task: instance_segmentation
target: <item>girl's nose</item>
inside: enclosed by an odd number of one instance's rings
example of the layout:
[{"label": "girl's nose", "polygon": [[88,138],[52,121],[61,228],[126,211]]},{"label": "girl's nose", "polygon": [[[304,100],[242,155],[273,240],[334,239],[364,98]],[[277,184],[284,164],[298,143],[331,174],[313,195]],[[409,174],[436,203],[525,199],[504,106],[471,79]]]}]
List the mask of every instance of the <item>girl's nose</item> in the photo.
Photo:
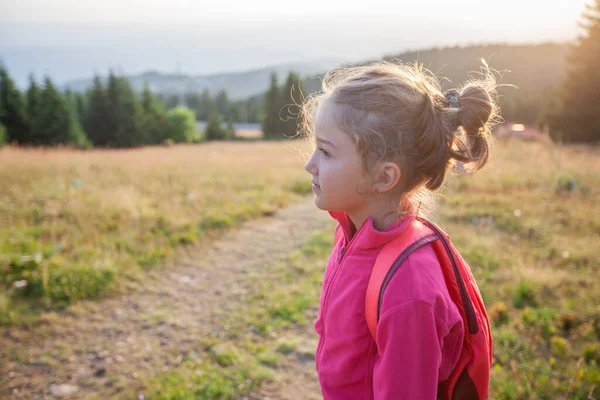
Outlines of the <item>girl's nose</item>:
[{"label": "girl's nose", "polygon": [[314,154],[315,156],[314,152],[313,155],[311,157],[305,165],[305,170],[313,175],[317,175],[317,171],[316,164],[314,160]]}]

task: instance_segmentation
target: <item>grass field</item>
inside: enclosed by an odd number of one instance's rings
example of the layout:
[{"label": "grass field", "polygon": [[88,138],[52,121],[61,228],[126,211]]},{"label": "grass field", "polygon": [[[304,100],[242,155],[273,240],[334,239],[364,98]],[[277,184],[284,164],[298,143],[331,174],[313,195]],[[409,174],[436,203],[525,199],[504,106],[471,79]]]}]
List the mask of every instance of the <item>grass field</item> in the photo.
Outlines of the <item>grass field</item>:
[{"label": "grass field", "polygon": [[42,309],[62,307],[78,299],[93,298],[123,289],[146,269],[155,268],[179,246],[193,243],[222,229],[233,227],[250,218],[271,214],[278,208],[286,206],[298,193],[303,194],[310,191],[310,182],[296,147],[304,148],[293,142],[281,143],[214,143],[192,146],[157,147],[118,151],[24,150],[0,149],[0,279],[4,284],[0,290],[0,323],[7,324],[25,320]]},{"label": "grass field", "polygon": [[497,399],[585,399],[600,396],[600,292],[597,288],[600,277],[600,214],[597,207],[600,196],[600,149],[588,147],[560,147],[549,144],[511,142],[498,144],[492,163],[477,175],[451,180],[439,207],[440,221],[471,266],[483,295],[487,310],[493,323],[494,359],[492,394]]},{"label": "grass field", "polygon": [[[310,190],[302,159],[285,143],[238,143],[146,149],[120,152],[1,151],[0,242],[5,323],[18,323],[25,311],[41,305],[54,306],[79,298],[109,293],[142,276],[145,268],[155,268],[177,247],[217,233],[222,227],[234,227],[239,221],[268,213]],[[451,177],[441,193],[435,217],[472,267],[493,325],[494,348],[491,399],[591,399],[600,397],[600,254],[600,214],[597,209],[600,198],[600,148],[559,145],[516,142],[498,142],[489,165],[473,176]],[[260,391],[261,384],[278,379],[288,355],[307,351],[293,339],[304,326],[310,328],[318,298],[323,270],[332,244],[330,229],[314,235],[299,252],[291,253],[288,259],[265,268],[266,274],[249,274],[250,289],[236,312],[223,316],[221,334],[202,338],[197,354],[182,359],[180,366],[143,381],[145,399],[214,398],[233,399]],[[28,281],[24,287],[13,282]]]}]

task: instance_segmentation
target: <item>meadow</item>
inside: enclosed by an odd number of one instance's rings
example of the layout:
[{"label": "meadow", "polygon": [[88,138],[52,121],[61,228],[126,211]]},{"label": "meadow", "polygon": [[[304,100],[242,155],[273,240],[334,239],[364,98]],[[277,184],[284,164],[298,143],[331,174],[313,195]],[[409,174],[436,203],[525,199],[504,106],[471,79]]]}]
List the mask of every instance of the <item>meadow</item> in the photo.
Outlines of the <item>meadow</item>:
[{"label": "meadow", "polygon": [[147,270],[159,265],[177,248],[214,236],[224,229],[232,228],[251,218],[272,214],[276,209],[286,206],[296,196],[310,191],[309,175],[304,171],[300,152],[307,147],[291,142],[280,144],[274,143],[240,142],[231,144],[210,143],[193,146],[149,147],[143,149],[103,151],[0,149],[0,280],[4,284],[0,290],[0,323],[8,325],[33,319],[41,310],[61,308],[77,300],[95,298],[124,290]]},{"label": "meadow", "polygon": [[[178,248],[214,238],[248,220],[270,214],[297,201],[309,201],[310,183],[296,144],[256,142],[140,149],[131,151],[1,150],[0,246],[3,293],[2,321],[15,329],[32,323],[48,309],[68,308],[78,300],[117,295],[144,278],[146,271],[168,268],[162,265]],[[450,176],[440,195],[433,219],[440,223],[470,265],[477,280],[493,326],[494,358],[490,398],[499,400],[552,399],[591,399],[600,397],[600,256],[600,214],[596,209],[600,198],[600,148],[589,146],[563,146],[542,142],[498,141],[488,165],[475,175]],[[332,246],[331,226],[304,239],[304,244],[281,261],[269,263],[245,276],[247,289],[219,317],[211,335],[196,338],[196,350],[182,358],[176,367],[147,376],[114,398],[132,398],[144,392],[144,399],[235,399],[245,396],[259,396],[296,368],[313,371],[311,355],[315,344],[311,326],[315,315],[323,269]],[[153,315],[156,324],[169,319],[168,315]],[[60,311],[55,312],[53,321],[60,325]]]}]

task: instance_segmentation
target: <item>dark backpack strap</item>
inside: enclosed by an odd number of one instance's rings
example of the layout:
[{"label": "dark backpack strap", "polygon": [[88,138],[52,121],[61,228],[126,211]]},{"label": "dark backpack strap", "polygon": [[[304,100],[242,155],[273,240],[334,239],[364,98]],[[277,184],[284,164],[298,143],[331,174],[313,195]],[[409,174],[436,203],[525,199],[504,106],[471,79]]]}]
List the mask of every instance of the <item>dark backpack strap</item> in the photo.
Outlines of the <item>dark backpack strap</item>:
[{"label": "dark backpack strap", "polygon": [[448,238],[444,231],[432,222],[425,219],[419,218],[419,220],[434,232],[440,240],[452,265],[453,270],[459,289],[470,333],[475,335],[479,330],[479,325],[475,314],[474,307],[458,265],[457,261]]}]

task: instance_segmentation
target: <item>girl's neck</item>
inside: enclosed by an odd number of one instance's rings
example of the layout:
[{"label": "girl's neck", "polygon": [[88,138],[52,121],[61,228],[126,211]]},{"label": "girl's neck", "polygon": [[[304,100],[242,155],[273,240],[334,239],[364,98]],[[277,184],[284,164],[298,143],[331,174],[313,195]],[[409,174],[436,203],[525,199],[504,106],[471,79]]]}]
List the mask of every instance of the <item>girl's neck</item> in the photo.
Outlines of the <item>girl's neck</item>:
[{"label": "girl's neck", "polygon": [[[402,212],[398,208],[389,207],[383,207],[382,204],[375,204],[371,207],[366,208],[363,210],[359,210],[347,214],[356,228],[359,229],[369,217],[373,217],[373,227],[379,231],[383,231],[396,222],[401,218],[410,213],[410,206],[405,205]],[[396,206],[399,202],[395,202]]]}]

